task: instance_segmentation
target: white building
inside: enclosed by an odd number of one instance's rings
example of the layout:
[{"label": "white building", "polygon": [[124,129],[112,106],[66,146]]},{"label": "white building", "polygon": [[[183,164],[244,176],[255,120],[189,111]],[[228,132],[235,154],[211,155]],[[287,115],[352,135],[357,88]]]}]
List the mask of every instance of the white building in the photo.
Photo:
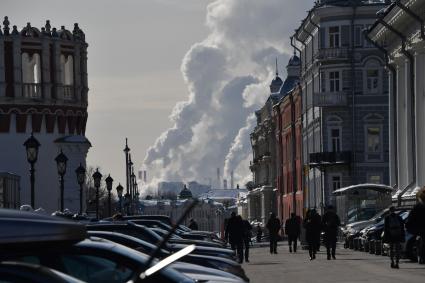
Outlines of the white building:
[{"label": "white building", "polygon": [[378,13],[378,19],[370,29],[367,35],[387,57],[388,67],[390,75],[390,128],[390,183],[397,191],[392,200],[400,204],[414,203],[417,190],[425,185],[425,90],[425,37],[423,16],[425,9],[425,1],[419,0],[401,0],[393,3],[384,10]]},{"label": "white building", "polygon": [[57,210],[60,204],[60,193],[57,167],[55,159],[61,149],[68,158],[67,169],[65,176],[64,207],[74,211],[79,210],[79,186],[77,182],[75,169],[81,164],[86,167],[86,156],[91,143],[85,138],[87,116],[87,97],[88,93],[87,72],[87,45],[83,31],[75,23],[73,31],[66,30],[62,25],[61,29],[52,28],[48,20],[40,30],[29,23],[22,29],[18,30],[16,26],[10,27],[9,20],[5,17],[0,36],[0,168],[8,172],[13,172],[20,176],[20,204],[30,204],[30,185],[29,170],[24,143],[32,133],[41,145],[39,149],[38,160],[35,165],[35,208],[42,207],[49,212]]}]

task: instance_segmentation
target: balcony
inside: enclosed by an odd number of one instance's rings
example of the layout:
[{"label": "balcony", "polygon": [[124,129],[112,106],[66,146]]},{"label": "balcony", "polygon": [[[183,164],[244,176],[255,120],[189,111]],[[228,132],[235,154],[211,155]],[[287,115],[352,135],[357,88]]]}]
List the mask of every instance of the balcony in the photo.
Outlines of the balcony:
[{"label": "balcony", "polygon": [[327,60],[344,60],[348,59],[348,49],[339,47],[340,48],[325,48],[319,49],[315,56],[315,59],[326,61]]},{"label": "balcony", "polygon": [[42,97],[41,92],[41,84],[37,83],[23,83],[22,86],[22,91],[23,97],[28,98],[35,99],[39,99]]},{"label": "balcony", "polygon": [[348,103],[347,94],[346,92],[321,92],[317,93],[314,93],[313,98],[314,105],[320,107],[342,106],[347,106]]},{"label": "balcony", "polygon": [[338,165],[347,164],[351,163],[351,151],[343,151],[341,152],[325,152],[311,153],[310,156],[310,161],[309,163],[310,167],[321,167],[334,165]]}]

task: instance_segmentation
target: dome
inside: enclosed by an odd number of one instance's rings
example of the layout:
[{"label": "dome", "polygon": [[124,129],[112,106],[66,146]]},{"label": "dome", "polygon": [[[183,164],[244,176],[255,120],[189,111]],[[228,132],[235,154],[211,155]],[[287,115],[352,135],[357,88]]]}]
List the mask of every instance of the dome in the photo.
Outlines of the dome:
[{"label": "dome", "polygon": [[187,185],[184,185],[184,187],[182,191],[181,191],[179,195],[179,199],[187,199],[192,198],[192,194],[190,190],[185,186]]},{"label": "dome", "polygon": [[288,63],[288,66],[299,66],[301,62],[300,58],[294,54],[290,59]]}]

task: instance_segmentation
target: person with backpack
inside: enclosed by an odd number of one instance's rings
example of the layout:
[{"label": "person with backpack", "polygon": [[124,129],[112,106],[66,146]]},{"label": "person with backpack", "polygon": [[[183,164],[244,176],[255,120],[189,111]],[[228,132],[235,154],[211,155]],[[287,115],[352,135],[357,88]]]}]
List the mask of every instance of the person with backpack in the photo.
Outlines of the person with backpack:
[{"label": "person with backpack", "polygon": [[409,233],[416,236],[419,236],[418,247],[419,264],[425,264],[425,186],[417,194],[417,198],[418,202],[409,214],[406,224],[406,228]]},{"label": "person with backpack", "polygon": [[[385,217],[384,224],[384,242],[388,243],[390,244],[390,248],[391,268],[399,268],[399,261],[400,257],[401,243],[405,241],[405,236],[404,223],[402,219],[399,215],[395,213],[395,209],[392,205],[390,208],[390,214]],[[395,263],[394,261],[395,258]]]},{"label": "person with backpack", "polygon": [[337,236],[338,232],[338,228],[341,224],[338,215],[336,214],[332,205],[329,205],[325,213],[322,218],[322,227],[324,234],[324,242],[326,247],[327,253],[327,258],[328,260],[332,259],[336,259],[335,255],[336,251]]},{"label": "person with backpack", "polygon": [[288,238],[288,242],[290,254],[293,250],[295,254],[297,250],[297,241],[300,235],[301,230],[300,221],[298,217],[297,217],[295,213],[291,213],[291,217],[286,220],[285,225],[285,232]]}]

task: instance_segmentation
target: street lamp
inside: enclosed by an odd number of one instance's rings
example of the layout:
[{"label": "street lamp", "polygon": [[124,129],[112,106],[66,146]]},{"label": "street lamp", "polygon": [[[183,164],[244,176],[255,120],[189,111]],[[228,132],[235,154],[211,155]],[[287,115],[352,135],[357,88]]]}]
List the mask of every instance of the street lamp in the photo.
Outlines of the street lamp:
[{"label": "street lamp", "polygon": [[80,208],[79,212],[80,216],[82,214],[83,206],[83,185],[85,181],[86,174],[86,170],[80,163],[79,167],[75,170],[77,177],[77,181],[80,187]]},{"label": "street lamp", "polygon": [[98,170],[98,168],[97,168],[95,173],[92,176],[94,181],[94,185],[96,189],[96,217],[98,220],[99,216],[99,191],[102,175]]},{"label": "street lamp", "polygon": [[66,172],[66,168],[68,159],[62,150],[61,151],[55,159],[57,166],[58,173],[60,177],[60,211],[64,212],[64,176]]},{"label": "street lamp", "polygon": [[109,174],[107,178],[105,179],[107,191],[108,191],[108,216],[111,216],[111,195],[113,179]]},{"label": "street lamp", "polygon": [[128,146],[128,140],[126,137],[126,142],[125,147],[123,151],[125,152],[126,166],[126,188],[128,194],[129,192],[129,156],[130,148]]},{"label": "street lamp", "polygon": [[23,144],[26,148],[27,159],[30,164],[30,175],[31,197],[31,208],[35,208],[35,190],[34,188],[35,180],[34,171],[35,173],[34,165],[36,162],[38,158],[38,153],[40,145],[40,144],[36,138],[34,137],[32,133],[31,132],[31,136]]},{"label": "street lamp", "polygon": [[130,207],[131,197],[129,193],[126,193],[124,196],[124,206],[126,207],[126,211],[127,215],[130,215]]},{"label": "street lamp", "polygon": [[136,177],[134,173],[134,171],[132,167],[131,181],[132,187],[131,185],[132,190],[131,188],[131,193],[130,197],[131,195],[132,207],[132,211],[134,215],[135,205],[135,201],[134,201],[135,199]]},{"label": "street lamp", "polygon": [[124,188],[123,188],[120,183],[116,188],[118,197],[119,199],[119,212],[122,213],[122,202],[123,192]]}]

